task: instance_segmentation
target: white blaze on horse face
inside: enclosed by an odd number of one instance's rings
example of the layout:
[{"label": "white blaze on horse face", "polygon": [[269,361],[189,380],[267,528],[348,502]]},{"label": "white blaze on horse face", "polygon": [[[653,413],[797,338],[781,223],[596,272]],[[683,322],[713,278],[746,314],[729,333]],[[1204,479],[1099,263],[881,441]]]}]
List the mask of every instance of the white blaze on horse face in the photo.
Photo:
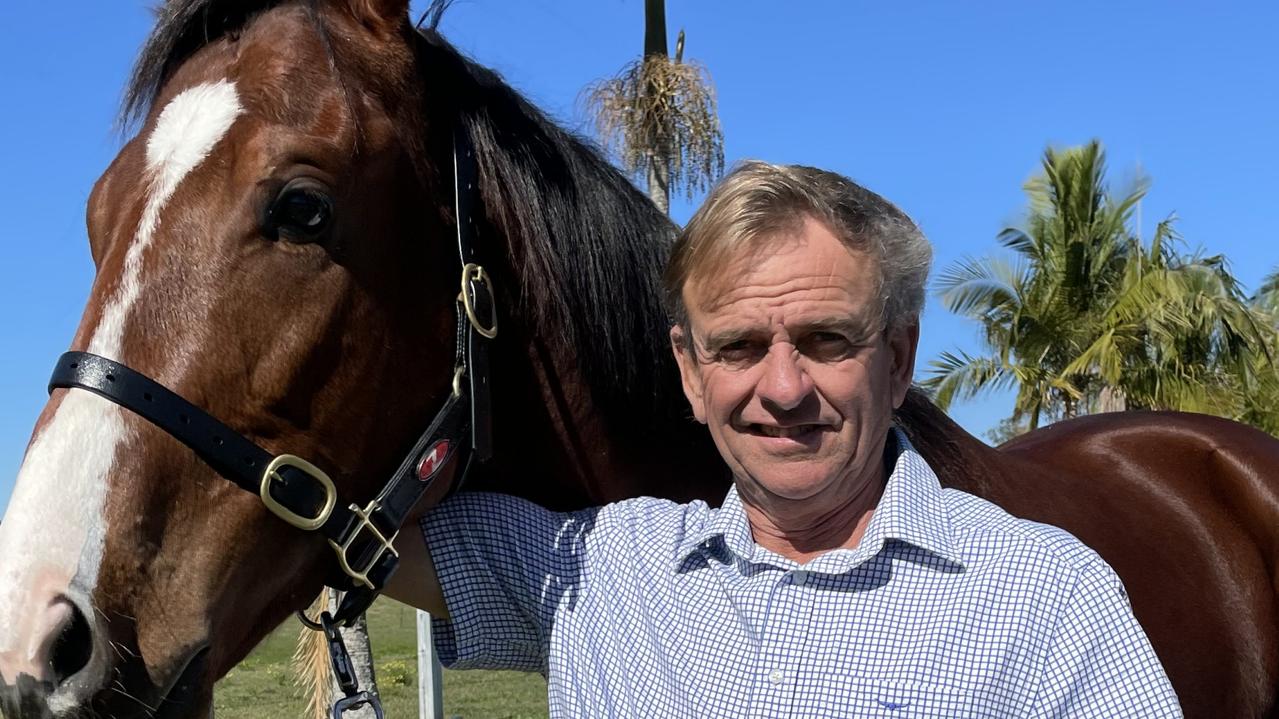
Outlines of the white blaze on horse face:
[{"label": "white blaze on horse face", "polygon": [[139,276],[142,253],[151,242],[160,224],[160,213],[184,177],[202,162],[229,130],[238,115],[243,112],[234,83],[221,81],[193,87],[176,96],[163,110],[146,145],[147,170],[150,175],[150,190],[134,242],[130,246],[125,260],[124,277],[112,309],[119,307],[121,312],[106,312],[88,351],[115,359],[115,355],[94,348],[118,350],[128,312],[140,290]]},{"label": "white blaze on horse face", "polygon": [[[0,679],[12,685],[20,672],[45,677],[52,637],[65,617],[64,595],[86,603],[96,586],[106,534],[105,497],[117,452],[129,434],[122,409],[86,391],[70,390],[28,450],[0,530]],[[139,226],[126,254],[121,280],[92,335],[88,351],[122,362],[123,332],[142,287],[142,255],[160,227],[162,210],[183,179],[203,161],[228,132],[243,110],[234,83],[223,81],[198,85],[179,94],[163,109],[146,144],[148,194]]]}]

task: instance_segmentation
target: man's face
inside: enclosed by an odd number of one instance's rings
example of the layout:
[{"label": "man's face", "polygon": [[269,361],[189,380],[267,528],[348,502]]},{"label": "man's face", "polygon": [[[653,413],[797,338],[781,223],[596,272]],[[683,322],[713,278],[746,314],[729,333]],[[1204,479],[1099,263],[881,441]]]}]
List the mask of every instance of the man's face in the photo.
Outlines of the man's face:
[{"label": "man's face", "polygon": [[[683,290],[690,326],[673,328],[672,338],[686,393],[698,420],[707,424],[719,450],[733,471],[744,498],[804,500],[821,495],[840,496],[880,473],[883,445],[894,408],[900,405],[910,384],[918,335],[917,325],[885,333],[876,288],[878,267],[868,254],[848,248],[822,224],[808,217],[800,229],[764,239],[763,250],[747,252],[733,259],[722,278],[692,278]],[[692,350],[686,345],[685,332],[692,333]]]}]

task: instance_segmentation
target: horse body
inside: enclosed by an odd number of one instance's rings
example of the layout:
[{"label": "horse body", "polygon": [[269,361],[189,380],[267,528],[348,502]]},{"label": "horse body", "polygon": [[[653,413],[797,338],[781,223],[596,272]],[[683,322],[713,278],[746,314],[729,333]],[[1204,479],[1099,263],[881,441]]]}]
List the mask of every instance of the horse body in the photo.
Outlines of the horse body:
[{"label": "horse body", "polygon": [[[501,330],[493,346],[494,459],[473,478],[472,487],[505,490],[560,509],[643,494],[720,501],[730,479],[704,431],[691,421],[669,351],[658,279],[673,232],[670,222],[594,151],[556,127],[492,74],[463,58],[434,33],[417,34],[406,22],[407,0],[171,0],[144,53],[129,97],[147,119],[97,185],[89,206],[90,241],[98,273],[73,349],[96,349],[157,379],[267,449],[311,458],[335,477],[344,501],[367,501],[450,390],[457,274],[450,163],[454,131],[466,131],[477,151],[484,216],[479,233],[497,292]],[[59,389],[39,418],[0,539],[0,707],[9,716],[207,716],[214,684],[274,626],[317,593],[334,560],[325,543],[278,520],[256,498],[227,483],[164,432],[94,396]],[[1273,710],[1276,678],[1273,567],[1276,443],[1233,424],[1167,415],[1081,421],[1047,429],[995,451],[970,437],[915,394],[898,418],[947,484],[990,498],[1016,514],[1064,526],[1095,547],[1116,567],[1191,716],[1262,716]]]}]

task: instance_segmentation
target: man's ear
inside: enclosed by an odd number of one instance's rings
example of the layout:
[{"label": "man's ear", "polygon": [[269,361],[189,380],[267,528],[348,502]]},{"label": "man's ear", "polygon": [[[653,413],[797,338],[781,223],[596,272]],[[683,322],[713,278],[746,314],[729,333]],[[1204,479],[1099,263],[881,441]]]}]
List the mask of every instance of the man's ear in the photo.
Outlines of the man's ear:
[{"label": "man's ear", "polygon": [[890,352],[890,385],[894,410],[901,406],[911,385],[915,363],[919,337],[919,324],[917,320],[910,324],[890,329],[888,333],[888,345]]},{"label": "man's ear", "polygon": [[680,371],[683,390],[691,406],[694,416],[698,422],[706,424],[706,417],[704,399],[699,365],[692,346],[692,338],[681,325],[677,324],[670,329],[670,338],[672,349]]}]

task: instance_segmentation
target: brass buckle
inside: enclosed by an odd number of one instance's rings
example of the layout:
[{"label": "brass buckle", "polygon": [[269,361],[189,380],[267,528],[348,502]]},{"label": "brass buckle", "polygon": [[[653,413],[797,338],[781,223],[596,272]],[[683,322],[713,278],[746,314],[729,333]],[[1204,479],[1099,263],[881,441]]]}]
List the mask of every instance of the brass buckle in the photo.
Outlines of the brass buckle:
[{"label": "brass buckle", "polygon": [[[270,511],[293,526],[306,531],[313,531],[320,528],[327,522],[336,503],[337,496],[334,484],[327,474],[312,464],[294,455],[282,454],[274,458],[263,471],[260,484],[260,495],[263,502]],[[305,517],[284,506],[273,497],[270,491],[270,486],[273,480],[280,479],[279,470],[283,467],[291,467],[302,472],[322,486],[325,492],[325,503],[319,514],[314,517]]]},{"label": "brass buckle", "polygon": [[[489,339],[495,338],[498,330],[496,297],[492,290],[489,277],[482,266],[472,263],[466,263],[462,269],[460,297],[468,320],[477,332],[482,336]],[[484,286],[487,291],[492,302],[492,323],[490,327],[483,326],[477,317],[475,313],[468,284],[473,281]]]},{"label": "brass buckle", "polygon": [[[388,539],[371,521],[371,514],[379,508],[378,502],[374,501],[363,509],[354,504],[349,507],[351,511],[359,520],[359,525],[341,545],[330,538],[329,542],[337,554],[339,563],[343,571],[356,582],[374,590],[377,589],[368,578],[368,572],[372,570],[387,552],[398,558],[398,553],[392,545],[398,535],[398,530]],[[351,548],[366,528],[380,547],[365,565],[358,568],[352,567],[348,555]]]}]

